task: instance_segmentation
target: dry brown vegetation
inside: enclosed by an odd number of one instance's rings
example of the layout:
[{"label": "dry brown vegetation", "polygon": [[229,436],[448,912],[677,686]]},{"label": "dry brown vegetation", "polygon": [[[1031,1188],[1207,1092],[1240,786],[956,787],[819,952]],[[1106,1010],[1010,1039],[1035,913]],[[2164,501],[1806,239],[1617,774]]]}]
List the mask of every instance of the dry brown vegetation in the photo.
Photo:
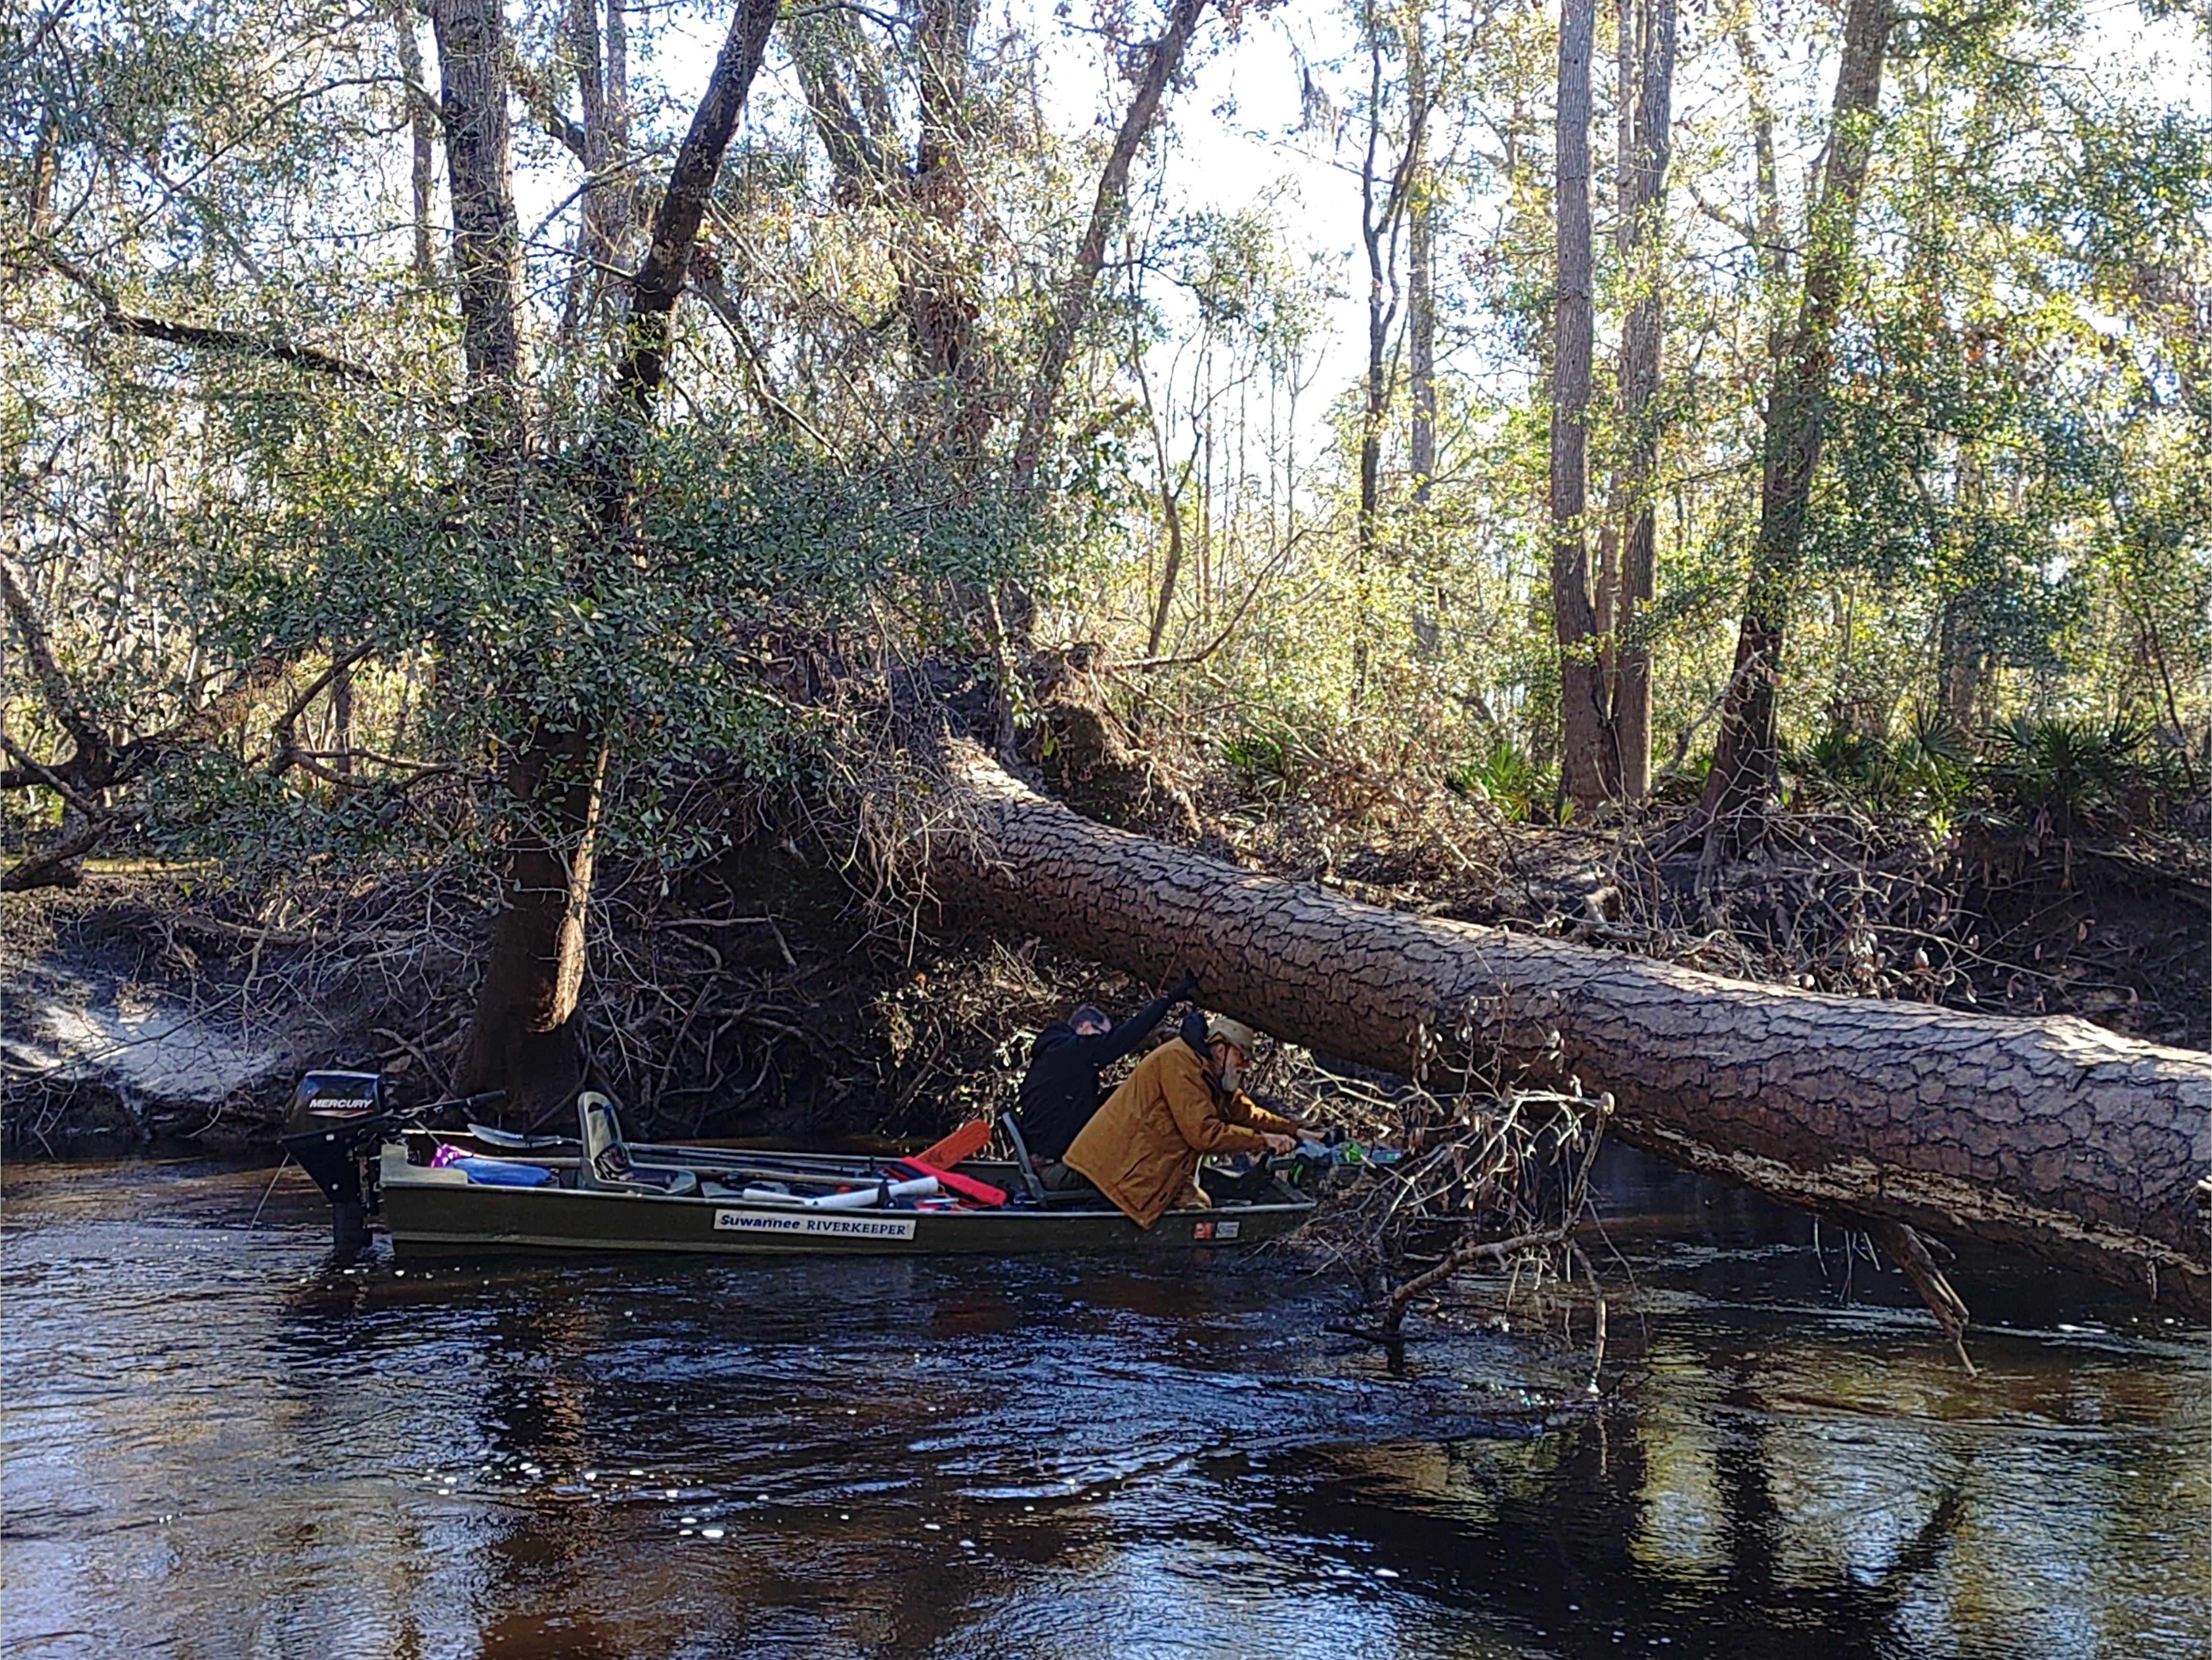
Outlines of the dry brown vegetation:
[{"label": "dry brown vegetation", "polygon": [[[1430,781],[1404,757],[1340,745],[1299,756],[1298,791],[1269,800],[1191,741],[1162,741],[1112,711],[1094,676],[1071,674],[1056,684],[1025,745],[1044,781],[1086,814],[1392,908],[1542,933],[1748,979],[2019,1013],[2075,1012],[2121,1031],[2171,1043],[2207,1044],[2205,888],[2182,841],[2033,848],[1963,834],[1935,846],[1924,825],[1837,810],[1777,814],[1761,846],[1708,873],[1695,843],[1671,852],[1666,808],[1588,830],[1530,827]],[[593,1080],[623,1101],[641,1132],[795,1135],[929,1134],[1012,1098],[1030,1031],[1079,999],[1131,1006],[1149,990],[1033,939],[994,939],[934,910],[886,854],[913,827],[917,762],[881,704],[848,715],[881,726],[878,743],[854,745],[836,789],[804,801],[699,787],[678,805],[738,837],[730,852],[671,873],[649,864],[607,867],[593,912],[585,1034]],[[265,1136],[295,1070],[312,1062],[375,1066],[415,1099],[438,1095],[453,1064],[486,927],[485,892],[451,866],[374,885],[293,878],[262,903],[190,868],[105,870],[94,885],[9,902],[0,944],[15,963],[60,965],[94,998],[125,987],[284,1048],[289,1063],[229,1102],[122,1100],[96,1067],[62,1075],[12,1056],[6,1110],[17,1144],[51,1145],[70,1127],[134,1133]]]}]

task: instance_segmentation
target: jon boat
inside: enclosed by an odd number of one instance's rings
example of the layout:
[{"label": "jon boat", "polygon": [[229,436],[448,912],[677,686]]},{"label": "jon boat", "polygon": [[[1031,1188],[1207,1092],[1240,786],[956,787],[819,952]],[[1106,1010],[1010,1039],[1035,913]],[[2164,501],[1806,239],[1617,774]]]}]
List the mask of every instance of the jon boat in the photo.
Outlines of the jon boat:
[{"label": "jon boat", "polygon": [[[1214,1177],[1212,1209],[1171,1211],[1146,1231],[1097,1196],[1050,1194],[1038,1185],[1012,1123],[1017,1160],[962,1159],[947,1183],[901,1165],[901,1158],[636,1144],[623,1140],[612,1104],[596,1093],[580,1098],[578,1137],[523,1136],[473,1123],[460,1130],[429,1128],[422,1118],[384,1111],[376,1073],[313,1073],[301,1081],[282,1140],[332,1202],[337,1246],[353,1250],[366,1243],[368,1219],[378,1215],[397,1256],[404,1259],[546,1252],[670,1252],[720,1255],[1008,1255],[1042,1252],[1115,1253],[1159,1257],[1263,1242],[1296,1228],[1316,1202],[1265,1165],[1233,1181]],[[1006,1195],[997,1205],[970,1198],[978,1183]]]}]

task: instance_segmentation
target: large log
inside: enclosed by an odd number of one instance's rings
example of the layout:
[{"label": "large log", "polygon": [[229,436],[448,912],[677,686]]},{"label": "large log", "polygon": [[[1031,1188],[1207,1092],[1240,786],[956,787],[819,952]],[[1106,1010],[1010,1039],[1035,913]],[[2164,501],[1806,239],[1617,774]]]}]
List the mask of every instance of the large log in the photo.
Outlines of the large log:
[{"label": "large log", "polygon": [[1025,931],[1157,983],[1188,965],[1210,1005],[1310,1049],[1449,1086],[1453,1074],[1492,1063],[1616,1098],[1615,1134],[1662,1157],[1820,1212],[1983,1243],[2097,1275],[2154,1298],[2182,1292],[2201,1310],[2212,1282],[2195,1187],[2212,1167],[2212,1055],[2131,1042],[2071,1017],[2017,1020],[1906,1002],[1850,998],[1718,977],[1639,957],[1365,905],[1315,886],[1271,878],[1088,821],[1028,788],[971,747],[951,754],[959,833],[934,836],[929,871],[941,899],[995,924]]}]

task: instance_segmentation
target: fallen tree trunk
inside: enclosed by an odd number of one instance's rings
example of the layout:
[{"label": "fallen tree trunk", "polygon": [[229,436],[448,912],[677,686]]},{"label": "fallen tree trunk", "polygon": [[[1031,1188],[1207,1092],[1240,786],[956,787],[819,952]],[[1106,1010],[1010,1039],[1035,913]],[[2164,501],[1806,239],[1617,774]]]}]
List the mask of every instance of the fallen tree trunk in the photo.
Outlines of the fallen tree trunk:
[{"label": "fallen tree trunk", "polygon": [[2195,1186],[2212,1166],[2212,1055],[2130,1041],[2070,1017],[2023,1020],[1728,980],[1642,958],[1364,905],[1311,885],[1273,879],[1079,818],[963,745],[951,753],[958,833],[933,836],[928,873],[943,902],[1159,982],[1187,965],[1212,1006],[1321,1052],[1427,1079],[1441,1090],[1491,1070],[1615,1096],[1614,1134],[1668,1160],[1828,1214],[1982,1242],[2123,1284],[2154,1298],[2179,1290],[2201,1310],[2212,1281]]}]

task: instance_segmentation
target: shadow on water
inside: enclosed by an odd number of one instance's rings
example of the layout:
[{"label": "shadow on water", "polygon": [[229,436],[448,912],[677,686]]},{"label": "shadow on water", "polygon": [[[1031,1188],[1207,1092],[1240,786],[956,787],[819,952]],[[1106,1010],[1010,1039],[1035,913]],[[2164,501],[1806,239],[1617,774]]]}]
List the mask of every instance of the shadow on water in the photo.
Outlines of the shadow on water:
[{"label": "shadow on water", "polygon": [[1983,1377],[1966,1378],[1906,1292],[1860,1262],[1844,1299],[1840,1241],[1816,1258],[1804,1219],[1632,1162],[1613,1171],[1614,1284],[1636,1283],[1642,1315],[1615,1323],[1642,1382],[1622,1399],[1570,1408],[1581,1374],[1498,1335],[1460,1331],[1387,1356],[1328,1338],[1339,1287],[1275,1270],[1158,1274],[1104,1262],[529,1262],[417,1269],[331,1264],[319,1205],[290,1171],[248,1228],[270,1173],[172,1163],[9,1170],[0,1251],[5,1398],[1,1645],[10,1656],[1265,1655],[2167,1656],[2207,1646],[2208,1415],[2203,1338],[2055,1276],[1991,1266],[1972,1292],[2001,1325],[1975,1338]]}]

